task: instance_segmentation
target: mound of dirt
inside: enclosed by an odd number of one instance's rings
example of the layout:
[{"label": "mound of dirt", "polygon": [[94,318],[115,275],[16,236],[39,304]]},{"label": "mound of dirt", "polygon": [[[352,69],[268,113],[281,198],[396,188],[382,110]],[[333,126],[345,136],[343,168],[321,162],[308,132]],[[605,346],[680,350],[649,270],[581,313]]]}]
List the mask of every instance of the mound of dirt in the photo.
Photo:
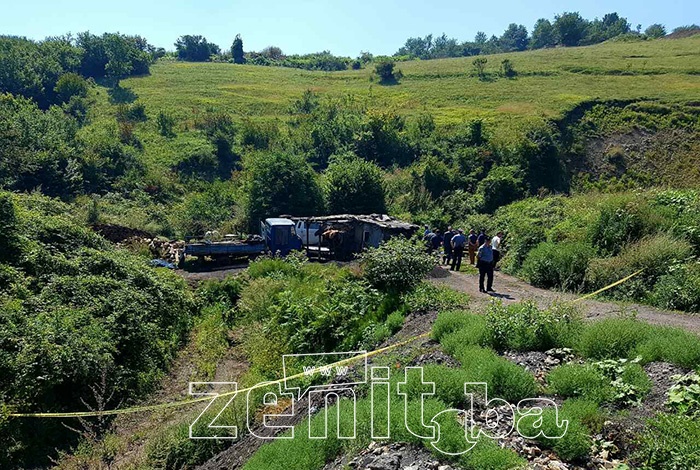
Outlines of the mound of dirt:
[{"label": "mound of dirt", "polygon": [[92,230],[100,235],[104,238],[113,243],[120,243],[133,238],[142,238],[153,239],[155,236],[145,231],[118,225],[110,224],[95,224],[91,226]]}]

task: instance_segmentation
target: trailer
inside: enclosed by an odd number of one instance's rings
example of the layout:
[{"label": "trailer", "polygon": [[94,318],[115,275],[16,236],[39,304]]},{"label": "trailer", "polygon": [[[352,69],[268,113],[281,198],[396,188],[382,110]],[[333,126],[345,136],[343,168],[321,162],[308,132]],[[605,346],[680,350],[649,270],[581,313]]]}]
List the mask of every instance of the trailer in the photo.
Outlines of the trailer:
[{"label": "trailer", "polygon": [[288,219],[280,218],[268,218],[260,223],[260,235],[252,235],[243,240],[237,238],[233,236],[226,236],[222,241],[215,241],[210,239],[191,237],[186,237],[186,243],[181,261],[183,265],[186,257],[193,256],[201,260],[208,257],[213,260],[244,258],[250,259],[266,254],[285,256],[294,250],[299,250],[303,247],[301,240],[297,235],[294,228],[294,222]]}]

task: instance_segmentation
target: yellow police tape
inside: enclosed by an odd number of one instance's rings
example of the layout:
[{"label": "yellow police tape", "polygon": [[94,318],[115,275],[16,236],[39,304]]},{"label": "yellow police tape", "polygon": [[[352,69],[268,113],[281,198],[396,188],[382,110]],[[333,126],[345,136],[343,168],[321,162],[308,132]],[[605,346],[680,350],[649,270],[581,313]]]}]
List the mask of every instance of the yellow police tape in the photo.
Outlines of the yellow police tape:
[{"label": "yellow police tape", "polygon": [[[174,402],[119,409],[99,411],[56,413],[10,413],[9,417],[26,418],[81,418],[135,413],[152,411],[185,406],[201,402],[213,400],[214,396],[204,396],[204,397]],[[431,333],[425,333],[395,344],[323,366],[324,367],[336,367],[370,357],[405,345],[419,339],[427,337]],[[218,397],[224,397],[247,392],[259,388],[282,383],[283,381],[301,378],[306,375],[321,370],[318,368],[273,381],[265,382],[243,389],[219,394]],[[603,288],[575,299],[572,303],[578,302],[594,296],[623,283],[644,271],[640,270]]]}]

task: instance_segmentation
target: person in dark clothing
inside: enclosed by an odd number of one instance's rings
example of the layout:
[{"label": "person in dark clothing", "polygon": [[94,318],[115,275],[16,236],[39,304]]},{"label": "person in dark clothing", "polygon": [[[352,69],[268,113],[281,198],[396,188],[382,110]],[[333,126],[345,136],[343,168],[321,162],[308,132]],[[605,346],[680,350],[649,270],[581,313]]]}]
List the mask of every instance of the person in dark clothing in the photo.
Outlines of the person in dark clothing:
[{"label": "person in dark clothing", "polygon": [[453,254],[451,266],[450,271],[459,271],[461,267],[462,258],[463,258],[466,241],[466,237],[463,235],[463,231],[459,229],[457,234],[452,238],[451,242],[453,250]]},{"label": "person in dark clothing", "polygon": [[[493,265],[494,257],[493,250],[491,246],[491,241],[488,237],[484,237],[484,243],[479,248],[477,252],[477,266],[479,270],[479,292],[493,292]],[[484,289],[484,279],[487,278],[487,282],[486,289]]]},{"label": "person in dark clothing", "polygon": [[469,233],[468,240],[468,252],[471,266],[475,264],[475,260],[476,252],[478,248],[477,237],[475,230],[471,229]]},{"label": "person in dark clothing", "polygon": [[449,226],[443,237],[443,245],[444,249],[443,262],[444,265],[448,265],[451,263],[452,255],[453,251],[451,242],[452,238],[458,233],[453,230],[451,226]]},{"label": "person in dark clothing", "polygon": [[477,238],[477,243],[478,247],[480,247],[484,244],[484,240],[489,237],[487,237],[484,229],[482,229],[479,234]]},{"label": "person in dark clothing", "polygon": [[435,229],[437,230],[434,230],[434,237],[432,237],[431,241],[431,245],[432,251],[438,251],[443,242],[443,236],[441,235],[440,230]]}]

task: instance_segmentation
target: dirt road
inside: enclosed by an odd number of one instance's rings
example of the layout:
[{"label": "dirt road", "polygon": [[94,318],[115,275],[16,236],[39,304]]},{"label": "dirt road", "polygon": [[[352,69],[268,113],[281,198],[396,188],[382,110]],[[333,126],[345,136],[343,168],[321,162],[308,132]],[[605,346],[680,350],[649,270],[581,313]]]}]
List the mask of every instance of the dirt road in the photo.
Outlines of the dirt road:
[{"label": "dirt road", "polygon": [[[574,294],[536,288],[519,279],[500,272],[495,273],[494,285],[495,293],[488,294],[480,293],[478,289],[478,276],[471,274],[451,272],[441,267],[436,267],[431,276],[431,281],[437,284],[443,284],[460,291],[468,293],[473,298],[475,309],[483,309],[492,299],[500,299],[506,304],[529,299],[533,300],[543,307],[555,301],[571,301],[580,297]],[[587,318],[596,319],[618,316],[622,313],[636,312],[638,318],[652,324],[679,327],[700,334],[700,316],[666,311],[645,305],[610,302],[605,302],[589,299],[577,303]]]}]

